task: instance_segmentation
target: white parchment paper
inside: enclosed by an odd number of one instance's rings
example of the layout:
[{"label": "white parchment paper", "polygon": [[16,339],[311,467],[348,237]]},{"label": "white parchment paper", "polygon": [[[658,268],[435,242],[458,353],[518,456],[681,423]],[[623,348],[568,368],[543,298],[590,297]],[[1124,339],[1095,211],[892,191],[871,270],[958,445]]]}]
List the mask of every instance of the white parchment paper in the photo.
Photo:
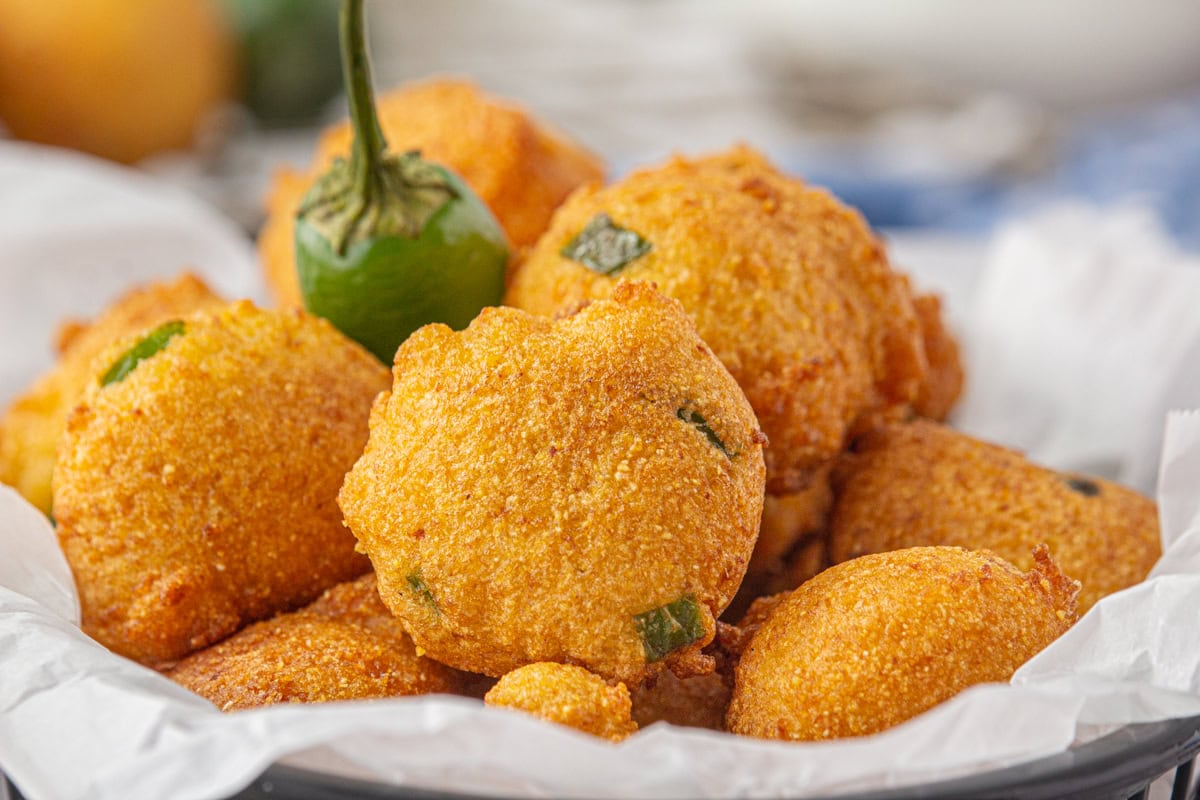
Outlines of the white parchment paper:
[{"label": "white parchment paper", "polygon": [[1148,210],[1131,207],[1105,213],[1077,205],[1065,205],[1001,230],[990,244],[965,322],[966,357],[972,377],[955,419],[956,426],[975,435],[1021,449],[1038,462],[1117,479],[1146,493],[1154,492],[1166,411],[1200,406],[1200,317],[1195,303],[1200,294],[1200,257],[1179,252]]},{"label": "white parchment paper", "polygon": [[[1200,308],[1194,267],[1165,246],[1154,225],[1130,224],[1138,215],[1100,215],[1075,208],[1067,222],[1047,216],[1004,231],[990,249],[972,310],[953,314],[969,352],[973,389],[959,416],[963,426],[1036,450],[1054,466],[1100,465],[1120,475],[1162,452],[1161,502],[1165,553],[1148,581],[1102,601],[1063,638],[1022,668],[1009,685],[979,685],[907,724],[873,737],[819,744],[770,743],[657,724],[616,746],[467,699],[438,697],[263,709],[227,715],[153,672],[108,652],[79,632],[72,580],[46,520],[7,488],[0,488],[0,766],[31,800],[217,798],[237,791],[276,760],[368,778],[471,793],[579,798],[788,797],[909,784],[960,775],[1056,752],[1117,725],[1200,713],[1200,515],[1200,413],[1175,413],[1162,435],[1163,409],[1169,404],[1200,405],[1184,383],[1164,374],[1200,343],[1199,325],[1148,323],[1160,309]],[[24,301],[12,288],[20,263],[0,269],[0,320]],[[1047,330],[1064,353],[1085,355],[1055,370]],[[938,275],[906,261],[923,285],[937,287]],[[202,237],[229,236],[196,219]],[[1110,342],[1102,358],[1089,345]],[[1137,259],[1140,248],[1163,258]],[[1035,336],[1020,326],[1043,326]],[[55,224],[71,228],[70,214]]]}]

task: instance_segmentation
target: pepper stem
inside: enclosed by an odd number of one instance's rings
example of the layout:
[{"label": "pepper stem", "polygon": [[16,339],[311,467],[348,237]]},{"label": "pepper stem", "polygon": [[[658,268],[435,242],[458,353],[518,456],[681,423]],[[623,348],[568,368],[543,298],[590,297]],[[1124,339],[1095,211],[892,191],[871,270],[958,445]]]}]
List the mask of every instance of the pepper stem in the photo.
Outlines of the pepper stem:
[{"label": "pepper stem", "polygon": [[340,43],[343,77],[346,87],[354,136],[350,164],[358,197],[365,198],[371,191],[375,182],[373,178],[382,163],[386,147],[386,142],[379,124],[374,101],[370,65],[366,42],[364,0],[343,0],[340,12]]}]

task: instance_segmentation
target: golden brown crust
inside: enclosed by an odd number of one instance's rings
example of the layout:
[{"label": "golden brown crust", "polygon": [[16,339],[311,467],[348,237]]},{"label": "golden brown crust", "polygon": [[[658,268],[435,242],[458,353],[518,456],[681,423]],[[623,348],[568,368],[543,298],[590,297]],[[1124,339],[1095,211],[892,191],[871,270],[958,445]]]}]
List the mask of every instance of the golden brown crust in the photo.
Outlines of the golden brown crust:
[{"label": "golden brown crust", "polygon": [[[114,651],[146,663],[174,660],[231,634],[244,624],[305,603],[333,584],[362,574],[369,567],[341,522],[335,499],[343,477],[366,442],[369,403],[388,383],[387,369],[325,322],[297,311],[265,313],[242,301],[213,312],[186,318],[186,330],[121,380],[104,387],[94,381],[69,418],[54,477],[59,538],[80,590],[84,630]],[[129,348],[136,339],[117,342],[95,361],[103,370]]]},{"label": "golden brown crust", "polygon": [[735,688],[727,720],[731,732],[763,738],[813,740],[865,735],[881,731],[920,714],[974,684],[1008,680],[1016,669],[1068,629],[1074,621],[1078,582],[1063,578],[1042,550],[1036,570],[1027,576],[991,552],[938,547],[909,549],[867,556],[830,568],[785,597],[761,624],[736,668]]},{"label": "golden brown crust", "polygon": [[524,711],[545,720],[568,726],[585,733],[616,742],[636,732],[638,727],[631,718],[631,699],[625,684],[609,685],[601,678],[578,666],[544,662],[527,665],[504,675],[484,698],[486,704]]},{"label": "golden brown crust", "polygon": [[279,703],[317,702],[456,692],[462,688],[459,673],[430,659],[419,656],[411,640],[379,600],[373,573],[358,580],[334,586],[308,607],[249,626],[228,639],[193,654],[165,672],[168,677],[227,711]]},{"label": "golden brown crust", "polygon": [[[530,117],[523,109],[488,96],[466,80],[444,78],[407,84],[378,97],[379,120],[392,152],[419,149],[426,158],[444,165],[463,178],[495,215],[517,251],[532,244],[545,229],[555,208],[579,185],[604,179],[604,166],[598,158],[547,125]],[[323,133],[313,167],[305,173],[288,170],[277,172],[268,201],[268,218],[259,242],[264,268],[274,296],[281,305],[301,304],[294,264],[292,221],[298,203],[314,180],[337,157],[349,154],[352,136],[348,121]]]},{"label": "golden brown crust", "polygon": [[[660,167],[639,171],[608,187],[586,186],[571,195],[516,273],[504,302],[546,316],[590,298],[608,297],[619,279],[651,281],[684,304],[703,338],[743,387],[772,446],[767,450],[768,490],[779,495],[804,489],[818,469],[841,451],[848,435],[906,413],[925,375],[925,357],[906,279],[891,270],[882,247],[859,215],[826,193],[784,176],[753,149],[742,147],[698,160],[677,158]],[[563,256],[563,248],[600,212],[647,240],[653,248],[610,277]]]},{"label": "golden brown crust", "polygon": [[[460,669],[497,676],[538,660],[577,663],[607,678],[635,685],[664,664],[648,663],[636,616],[693,596],[705,634],[698,642],[671,652],[664,663],[681,673],[711,671],[711,661],[699,653],[741,580],[757,531],[762,501],[762,436],[741,391],[698,336],[679,305],[643,284],[629,284],[558,323],[514,309],[487,309],[461,334],[435,324],[418,330],[397,352],[392,393],[380,397],[372,412],[370,441],[338,497],[347,522],[376,567],[384,600],[430,656]],[[680,414],[696,413],[722,445]]]},{"label": "golden brown crust", "polygon": [[323,592],[317,599],[302,610],[308,612],[369,629],[378,629],[391,635],[403,633],[403,628],[379,597],[377,576],[371,572],[355,580],[340,583]]},{"label": "golden brown crust", "polygon": [[937,295],[927,294],[914,297],[913,304],[920,324],[928,366],[928,372],[914,404],[914,411],[921,416],[938,421],[945,421],[961,396],[965,381],[965,374],[958,343],[944,322],[940,299]]},{"label": "golden brown crust", "polygon": [[[985,443],[929,421],[888,426],[860,439],[839,463],[835,473],[836,501],[831,521],[830,554],[835,563],[861,555],[916,546],[947,545],[990,549],[1024,570],[1033,567],[1032,548],[1047,543],[1054,558],[1069,575],[1082,581],[1081,610],[1086,611],[1103,596],[1143,580],[1161,553],[1155,502],[1109,481],[1062,474],[1031,463],[1015,451]],[[1072,481],[1085,481],[1084,492],[1072,487]]]},{"label": "golden brown crust", "polygon": [[59,323],[54,333],[53,347],[56,354],[61,356],[70,349],[73,343],[88,330],[89,324],[86,320],[74,318],[66,318]]},{"label": "golden brown crust", "polygon": [[51,482],[57,445],[65,426],[67,416],[95,376],[92,360],[115,339],[135,334],[170,319],[222,305],[224,301],[216,295],[194,274],[184,273],[174,281],[150,284],[131,290],[117,300],[90,323],[71,320],[63,323],[57,334],[56,349],[61,353],[58,363],[15,400],[0,420],[0,482],[13,486],[32,504],[48,514],[52,504]]}]

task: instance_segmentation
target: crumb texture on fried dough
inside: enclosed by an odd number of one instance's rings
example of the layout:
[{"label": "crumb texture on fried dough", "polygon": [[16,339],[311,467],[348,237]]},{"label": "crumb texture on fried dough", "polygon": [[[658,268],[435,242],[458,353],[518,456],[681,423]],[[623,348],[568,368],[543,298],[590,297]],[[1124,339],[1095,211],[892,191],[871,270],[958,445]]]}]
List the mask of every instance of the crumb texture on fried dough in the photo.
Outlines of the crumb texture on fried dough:
[{"label": "crumb texture on fried dough", "polygon": [[68,320],[60,326],[56,342],[59,358],[55,365],[12,403],[0,419],[0,482],[14,486],[32,505],[49,514],[52,507],[52,479],[58,442],[66,425],[66,418],[95,376],[92,361],[116,339],[134,335],[169,319],[220,306],[225,303],[196,275],[185,272],[173,281],[147,284],[133,289],[116,300],[91,322]]},{"label": "crumb texture on fried dough", "polygon": [[578,666],[554,663],[535,663],[517,669],[503,676],[484,698],[486,704],[524,711],[545,720],[563,725],[614,742],[622,740],[636,731],[638,727],[631,718],[631,701],[629,692],[622,682],[611,686],[601,678]]},{"label": "crumb texture on fried dough", "polygon": [[867,735],[892,727],[927,710],[974,684],[1008,680],[1017,668],[1068,629],[1075,619],[1078,582],[1063,576],[1042,546],[1036,551],[1034,568],[1026,575],[992,553],[945,547],[917,548],[865,556],[828,569],[773,605],[765,605],[766,617],[754,633],[736,669],[735,687],[727,720],[731,732],[763,738],[814,740]]},{"label": "crumb texture on fried dough", "polygon": [[698,336],[679,304],[643,284],[626,284],[609,300],[594,303],[558,322],[510,308],[487,309],[462,333],[434,324],[417,331],[397,352],[394,387],[374,405],[368,447],[347,478],[339,498],[344,517],[378,572],[383,599],[430,655],[457,668],[497,676],[538,660],[580,664],[602,676],[634,685],[665,665],[681,673],[712,669],[699,649],[713,637],[715,621],[741,582],[757,532],[763,496],[762,434],[742,392]]},{"label": "crumb texture on fried dough", "polygon": [[[514,276],[505,303],[549,316],[589,299],[608,297],[621,279],[651,281],[682,304],[695,321],[700,334],[742,386],[771,444],[766,453],[769,492],[783,494],[804,490],[818,470],[843,449],[847,436],[908,412],[925,376],[926,363],[920,329],[907,279],[891,269],[882,245],[859,215],[828,193],[783,175],[760,154],[744,146],[701,159],[676,158],[661,166],[640,170],[606,187],[586,186],[571,194]],[[615,225],[641,237],[649,249],[609,275],[571,256],[569,245],[603,214]]]},{"label": "crumb texture on fried dough", "polygon": [[1161,554],[1157,509],[1152,500],[1110,481],[1054,471],[1032,463],[1013,450],[986,443],[930,421],[920,420],[887,426],[857,441],[853,451],[840,460],[835,473],[836,501],[831,519],[830,546],[832,561],[839,562],[865,554],[917,546],[946,545],[990,549],[1024,570],[1033,567],[1032,548],[1044,542],[1064,571],[1082,582],[1081,611],[1086,611],[1102,597],[1143,580]]},{"label": "crumb texture on fried dough", "polygon": [[928,366],[928,371],[914,403],[914,411],[919,415],[938,421],[945,421],[961,397],[966,379],[965,368],[962,361],[959,344],[945,322],[940,297],[932,293],[914,297],[913,304],[920,324]]},{"label": "crumb texture on fried dough", "polygon": [[333,587],[306,608],[251,625],[229,638],[187,657],[166,672],[168,677],[227,711],[280,703],[317,702],[459,692],[463,682],[461,674],[430,659],[419,656],[407,634],[378,598],[374,574]]},{"label": "crumb texture on fried dough", "polygon": [[[365,445],[370,402],[388,383],[387,369],[324,321],[298,311],[266,312],[244,301],[184,319],[180,333],[118,381],[105,385],[95,380],[68,420],[54,476],[57,533],[80,593],[85,631],[118,653],[149,664],[177,659],[229,635],[246,623],[303,605],[334,584],[360,575],[370,568],[343,524],[335,499],[344,476]],[[130,352],[136,339],[116,343],[96,361],[103,367]]]}]

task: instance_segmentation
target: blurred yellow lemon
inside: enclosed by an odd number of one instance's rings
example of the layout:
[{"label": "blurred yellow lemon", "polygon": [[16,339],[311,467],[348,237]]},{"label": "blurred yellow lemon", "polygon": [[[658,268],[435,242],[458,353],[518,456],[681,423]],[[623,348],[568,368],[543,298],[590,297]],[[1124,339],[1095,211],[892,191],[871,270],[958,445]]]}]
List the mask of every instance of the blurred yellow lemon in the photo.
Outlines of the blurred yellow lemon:
[{"label": "blurred yellow lemon", "polygon": [[77,149],[129,164],[158,151],[189,146],[203,114],[229,97],[236,77],[236,51],[218,6],[211,0],[0,0],[0,121],[15,137]]}]

